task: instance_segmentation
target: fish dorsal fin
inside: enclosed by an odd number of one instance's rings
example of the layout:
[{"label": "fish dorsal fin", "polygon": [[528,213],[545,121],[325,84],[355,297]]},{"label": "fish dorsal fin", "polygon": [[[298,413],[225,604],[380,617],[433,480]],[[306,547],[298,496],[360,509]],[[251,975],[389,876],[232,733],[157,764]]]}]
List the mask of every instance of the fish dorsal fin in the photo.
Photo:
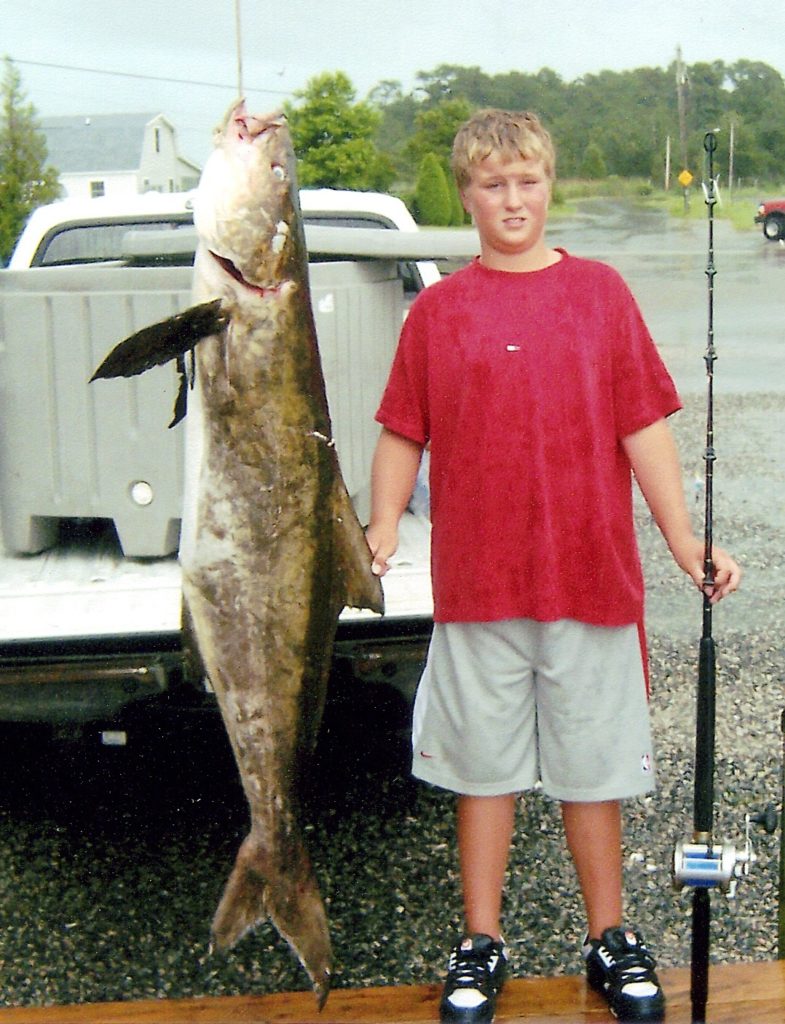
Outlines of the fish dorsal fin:
[{"label": "fish dorsal fin", "polygon": [[364,534],[342,479],[339,475],[334,483],[333,502],[334,531],[338,565],[344,588],[343,603],[347,606],[357,608],[367,608],[380,614],[384,613],[384,598],[380,579],[371,572],[372,556]]},{"label": "fish dorsal fin", "polygon": [[191,307],[165,320],[142,329],[115,346],[94,373],[90,380],[135,376],[155,366],[163,364],[182,355],[192,348],[203,338],[222,333],[230,321],[228,316],[223,310],[220,298]]}]

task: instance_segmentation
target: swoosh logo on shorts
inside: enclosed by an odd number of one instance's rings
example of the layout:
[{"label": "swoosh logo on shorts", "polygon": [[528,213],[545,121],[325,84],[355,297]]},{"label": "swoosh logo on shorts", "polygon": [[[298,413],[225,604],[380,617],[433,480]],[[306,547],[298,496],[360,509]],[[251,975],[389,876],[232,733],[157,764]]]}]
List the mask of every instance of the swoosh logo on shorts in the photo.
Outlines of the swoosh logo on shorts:
[{"label": "swoosh logo on shorts", "polygon": [[433,759],[435,755],[426,752],[421,750],[419,755],[423,758],[428,759]]}]

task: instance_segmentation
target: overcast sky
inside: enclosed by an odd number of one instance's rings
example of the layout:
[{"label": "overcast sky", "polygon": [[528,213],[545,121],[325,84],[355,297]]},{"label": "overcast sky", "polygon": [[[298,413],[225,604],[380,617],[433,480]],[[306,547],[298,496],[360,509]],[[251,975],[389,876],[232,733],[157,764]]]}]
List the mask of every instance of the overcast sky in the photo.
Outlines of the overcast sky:
[{"label": "overcast sky", "polygon": [[331,0],[119,0],[0,0],[0,54],[16,60],[25,90],[40,115],[162,111],[176,126],[181,154],[202,164],[211,147],[211,129],[238,93],[236,5],[239,1],[244,89],[252,109],[265,112],[280,104],[320,71],[345,70],[361,98],[380,80],[399,80],[407,92],[414,87],[417,71],[430,71],[444,63],[481,67],[486,72],[554,70],[567,81],[605,69],[620,70],[648,66],[668,67],[680,45],[685,62],[761,60],[785,75],[785,0],[539,0]]}]

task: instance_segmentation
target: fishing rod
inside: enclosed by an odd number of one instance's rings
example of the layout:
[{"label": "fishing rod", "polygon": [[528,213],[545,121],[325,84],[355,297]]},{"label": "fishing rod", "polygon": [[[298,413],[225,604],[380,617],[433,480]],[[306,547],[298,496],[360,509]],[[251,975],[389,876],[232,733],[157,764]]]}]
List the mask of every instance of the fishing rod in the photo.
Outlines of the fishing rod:
[{"label": "fishing rod", "polygon": [[673,880],[676,890],[692,887],[691,1003],[693,1024],[705,1024],[708,995],[711,911],[710,892],[714,888],[733,896],[738,877],[747,873],[754,858],[750,838],[750,815],[746,816],[745,846],[740,851],[729,842],[715,843],[713,838],[715,745],[716,665],[716,646],[712,631],[712,596],[715,580],[713,556],[713,481],[716,456],[714,444],[714,365],[717,357],[714,336],[714,281],[717,272],[714,261],[714,208],[718,200],[713,160],[717,144],[714,132],[708,132],[703,139],[707,168],[705,194],[708,216],[708,257],[705,271],[708,285],[708,325],[707,346],[704,358],[707,378],[707,404],[705,462],[704,576],[702,583],[702,630],[699,649],[696,720],[693,835],[691,840],[676,843],[673,866]]}]

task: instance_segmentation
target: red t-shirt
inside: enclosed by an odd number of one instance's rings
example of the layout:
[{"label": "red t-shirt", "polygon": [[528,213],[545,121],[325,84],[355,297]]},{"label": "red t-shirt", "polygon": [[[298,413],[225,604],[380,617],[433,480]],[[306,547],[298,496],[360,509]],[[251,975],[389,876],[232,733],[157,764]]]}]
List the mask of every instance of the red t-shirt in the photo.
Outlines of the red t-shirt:
[{"label": "red t-shirt", "polygon": [[407,318],[377,418],[387,429],[431,446],[432,578],[436,621],[489,621],[520,617],[549,621],[566,618],[604,626],[643,622],[643,583],[632,517],[631,469],[619,440],[681,408],[677,392],[625,283],[613,268],[561,252],[560,261],[540,271],[521,273],[487,270],[478,260],[420,293]]}]

